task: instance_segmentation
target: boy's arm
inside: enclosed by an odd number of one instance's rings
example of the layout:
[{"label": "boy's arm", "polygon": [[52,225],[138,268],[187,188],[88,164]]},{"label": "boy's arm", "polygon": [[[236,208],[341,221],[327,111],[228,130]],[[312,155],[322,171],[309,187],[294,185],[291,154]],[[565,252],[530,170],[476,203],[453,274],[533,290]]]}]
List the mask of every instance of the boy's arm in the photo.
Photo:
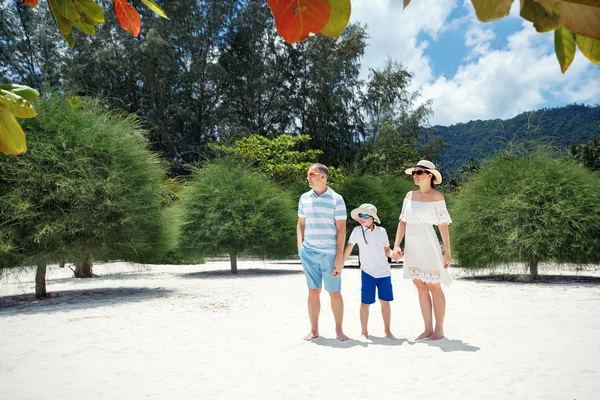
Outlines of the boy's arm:
[{"label": "boy's arm", "polygon": [[392,251],[389,245],[384,247],[384,252],[387,257],[392,258]]},{"label": "boy's arm", "polygon": [[344,251],[344,260],[345,262],[348,258],[354,246],[354,243],[347,243],[347,244]]}]

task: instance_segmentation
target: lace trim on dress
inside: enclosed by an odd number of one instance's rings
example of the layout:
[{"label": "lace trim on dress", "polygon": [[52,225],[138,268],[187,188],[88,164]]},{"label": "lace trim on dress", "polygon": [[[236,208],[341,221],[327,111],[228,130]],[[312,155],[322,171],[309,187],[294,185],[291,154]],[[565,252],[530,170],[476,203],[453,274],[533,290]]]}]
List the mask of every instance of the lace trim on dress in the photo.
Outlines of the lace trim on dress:
[{"label": "lace trim on dress", "polygon": [[440,271],[423,270],[423,269],[411,267],[404,267],[404,279],[416,280],[420,280],[427,283],[441,283],[441,276]]}]

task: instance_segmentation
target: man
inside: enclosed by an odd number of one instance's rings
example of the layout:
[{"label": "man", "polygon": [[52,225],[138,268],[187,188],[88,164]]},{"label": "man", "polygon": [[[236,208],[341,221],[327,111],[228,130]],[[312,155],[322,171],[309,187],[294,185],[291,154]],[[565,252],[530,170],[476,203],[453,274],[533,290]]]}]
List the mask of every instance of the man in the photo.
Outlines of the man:
[{"label": "man", "polygon": [[307,177],[309,185],[312,189],[301,196],[299,202],[297,231],[298,249],[309,291],[308,298],[308,311],[311,328],[310,333],[303,338],[309,341],[319,336],[318,325],[320,310],[320,295],[323,282],[326,290],[330,294],[331,304],[336,326],[336,336],[338,340],[343,341],[350,339],[343,333],[342,327],[343,315],[343,301],[341,293],[341,274],[344,264],[343,254],[346,234],[346,207],[342,197],[327,186],[328,169],[324,164],[314,163],[308,170]]}]

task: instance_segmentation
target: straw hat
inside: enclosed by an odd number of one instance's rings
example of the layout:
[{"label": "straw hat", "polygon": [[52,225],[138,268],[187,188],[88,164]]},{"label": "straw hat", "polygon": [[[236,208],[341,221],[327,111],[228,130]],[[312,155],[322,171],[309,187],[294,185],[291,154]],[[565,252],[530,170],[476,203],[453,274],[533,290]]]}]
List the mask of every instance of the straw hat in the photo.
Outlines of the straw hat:
[{"label": "straw hat", "polygon": [[374,221],[379,224],[381,223],[377,215],[377,209],[374,205],[367,203],[361,205],[357,208],[351,211],[351,218],[360,223],[358,215],[359,213],[363,214],[367,214],[372,217],[374,217]]},{"label": "straw hat", "polygon": [[433,182],[436,186],[437,185],[441,184],[442,180],[442,176],[440,172],[435,168],[435,164],[429,161],[425,160],[420,160],[415,167],[411,168],[405,170],[405,174],[412,175],[413,170],[416,168],[420,168],[426,170],[431,173],[432,173],[434,177]]}]

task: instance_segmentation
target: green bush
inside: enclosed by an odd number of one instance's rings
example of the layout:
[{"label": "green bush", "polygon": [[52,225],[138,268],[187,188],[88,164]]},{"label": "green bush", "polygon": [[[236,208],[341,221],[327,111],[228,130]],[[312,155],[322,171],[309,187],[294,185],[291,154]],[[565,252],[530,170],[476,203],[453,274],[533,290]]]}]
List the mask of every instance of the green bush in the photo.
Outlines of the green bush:
[{"label": "green bush", "polygon": [[482,170],[472,179],[458,195],[451,211],[454,223],[451,227],[454,253],[461,267],[470,268],[482,268],[519,263],[526,263],[533,278],[537,278],[539,262],[573,263],[594,263],[600,261],[600,178],[569,160],[552,158],[541,150],[527,156],[517,156],[507,153],[501,154],[491,160],[489,167]]},{"label": "green bush", "polygon": [[221,160],[196,171],[192,181],[182,194],[179,206],[182,223],[180,233],[180,252],[183,257],[193,257],[230,254],[232,272],[237,272],[237,256],[243,254],[255,255],[267,258],[286,256],[296,253],[296,241],[297,207],[296,202],[289,193],[284,191],[265,177],[232,160]]},{"label": "green bush", "polygon": [[164,184],[165,174],[157,156],[150,153],[138,120],[132,116],[121,116],[108,112],[95,102],[53,95],[36,103],[38,117],[23,121],[23,126],[28,135],[28,152],[18,157],[0,155],[0,224],[3,236],[11,239],[12,247],[0,253],[0,262],[4,266],[41,265],[52,262],[58,262],[59,258],[81,261],[91,256],[97,259],[117,259],[140,262],[147,262],[160,259],[168,249],[174,247],[174,233],[163,211],[168,201]]}]

